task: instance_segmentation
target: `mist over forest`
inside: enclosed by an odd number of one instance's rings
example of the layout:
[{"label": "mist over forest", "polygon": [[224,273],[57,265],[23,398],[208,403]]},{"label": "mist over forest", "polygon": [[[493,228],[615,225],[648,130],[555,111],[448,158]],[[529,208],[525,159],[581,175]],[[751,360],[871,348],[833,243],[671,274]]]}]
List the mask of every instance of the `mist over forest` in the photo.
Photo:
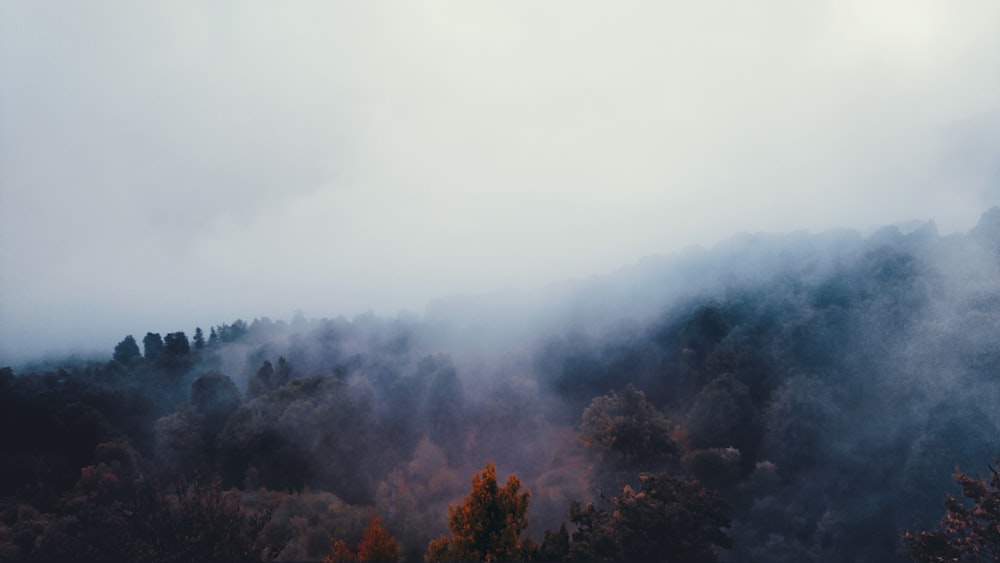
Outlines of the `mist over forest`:
[{"label": "mist over forest", "polygon": [[[0,371],[0,561],[323,560],[336,545],[364,542],[366,523],[376,516],[398,543],[404,562],[456,556],[427,546],[449,532],[449,506],[462,504],[474,475],[492,462],[500,479],[513,474],[529,496],[526,528],[507,557],[527,560],[806,561],[910,561],[904,532],[934,529],[945,512],[944,498],[962,493],[951,474],[987,475],[1000,451],[1000,208],[992,208],[967,233],[940,235],[933,222],[886,227],[876,231],[738,235],[712,248],[649,257],[615,272],[531,291],[507,291],[435,301],[420,315],[233,320],[206,327],[149,327],[148,334],[123,335],[100,361],[40,360]],[[665,507],[685,508],[676,520],[664,520]],[[225,526],[211,515],[228,514]]]}]

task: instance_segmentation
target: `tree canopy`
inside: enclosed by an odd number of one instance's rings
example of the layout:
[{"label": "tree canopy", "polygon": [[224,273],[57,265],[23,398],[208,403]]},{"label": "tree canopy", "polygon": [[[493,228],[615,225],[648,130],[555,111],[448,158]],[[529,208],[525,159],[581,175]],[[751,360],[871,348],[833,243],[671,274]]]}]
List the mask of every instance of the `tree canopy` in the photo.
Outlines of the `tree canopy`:
[{"label": "tree canopy", "polygon": [[176,356],[186,354],[190,352],[190,344],[185,332],[175,332],[173,333],[168,333],[164,338],[164,345],[163,350],[165,354]]},{"label": "tree canopy", "polygon": [[128,335],[119,343],[115,346],[114,350],[113,359],[120,362],[127,362],[133,358],[137,358],[141,356],[140,350],[136,341],[132,335]]},{"label": "tree canopy", "polygon": [[644,393],[630,384],[620,391],[595,398],[582,414],[580,437],[584,447],[596,461],[596,466],[592,467],[592,476],[599,489],[617,489],[625,482],[631,481],[637,471],[663,471],[678,457],[680,450],[679,445],[673,437],[675,426],[647,400]]},{"label": "tree canopy", "polygon": [[516,475],[509,475],[504,486],[498,486],[495,464],[487,463],[482,471],[473,476],[471,491],[462,504],[449,506],[449,517],[450,537],[442,537],[431,542],[425,557],[425,562],[504,561],[519,561],[523,559],[521,534],[528,526],[527,510],[530,498],[530,491],[519,492],[522,486]]},{"label": "tree canopy", "polygon": [[961,487],[963,496],[971,502],[971,506],[951,495],[945,500],[946,512],[940,523],[942,529],[903,533],[903,542],[915,559],[922,562],[967,561],[1000,562],[1000,471],[990,466],[990,477],[973,478],[957,468],[953,478]]},{"label": "tree canopy", "polygon": [[331,540],[330,553],[323,559],[324,563],[350,563],[354,562],[363,563],[397,563],[401,557],[401,549],[395,538],[390,535],[383,521],[376,516],[369,519],[364,530],[362,538],[355,549],[351,549],[345,541],[335,538]]},{"label": "tree canopy", "polygon": [[713,547],[730,548],[733,542],[725,531],[730,525],[728,504],[718,495],[707,490],[696,481],[663,475],[643,474],[640,479],[642,488],[637,492],[627,485],[612,501],[610,509],[597,508],[592,502],[583,507],[574,501],[570,510],[571,520],[577,527],[571,548],[574,559],[589,561],[712,562],[717,560]]},{"label": "tree canopy", "polygon": [[159,333],[148,332],[143,339],[144,353],[144,357],[148,360],[154,360],[159,359],[163,351],[164,343],[162,338]]}]

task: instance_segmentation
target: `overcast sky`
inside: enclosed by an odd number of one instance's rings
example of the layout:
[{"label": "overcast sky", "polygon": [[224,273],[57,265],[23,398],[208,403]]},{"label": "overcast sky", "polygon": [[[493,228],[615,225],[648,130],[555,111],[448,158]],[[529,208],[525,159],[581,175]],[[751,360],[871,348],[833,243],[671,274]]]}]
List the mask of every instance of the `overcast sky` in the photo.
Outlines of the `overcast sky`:
[{"label": "overcast sky", "polygon": [[1000,2],[985,0],[646,2],[43,2],[11,0],[0,5],[0,362],[50,350],[112,346],[127,333],[186,331],[240,318],[288,318],[299,308],[311,317],[422,310],[430,298],[509,287],[524,288],[613,270],[649,254],[666,254],[691,245],[711,246],[737,232],[864,228],[913,219],[935,219],[941,232],[966,231],[1000,196]]}]

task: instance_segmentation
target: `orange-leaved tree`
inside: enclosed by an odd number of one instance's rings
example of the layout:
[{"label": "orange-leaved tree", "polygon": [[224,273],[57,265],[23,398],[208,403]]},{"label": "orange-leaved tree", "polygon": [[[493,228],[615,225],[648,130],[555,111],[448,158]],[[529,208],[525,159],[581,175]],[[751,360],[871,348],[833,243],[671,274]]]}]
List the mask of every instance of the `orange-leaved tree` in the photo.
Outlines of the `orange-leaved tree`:
[{"label": "orange-leaved tree", "polygon": [[903,533],[903,542],[916,560],[929,562],[950,561],[1000,561],[1000,470],[989,467],[991,477],[972,478],[957,468],[953,478],[961,486],[963,495],[973,503],[971,507],[951,495],[945,501],[947,512],[940,522],[944,530],[934,530]]},{"label": "orange-leaved tree", "polygon": [[331,540],[330,554],[324,558],[324,563],[341,563],[362,562],[394,563],[399,561],[401,557],[401,550],[396,540],[389,534],[388,530],[380,518],[372,517],[368,522],[364,530],[362,538],[358,544],[356,550],[352,550],[345,541],[335,538]]},{"label": "orange-leaved tree", "polygon": [[477,561],[518,561],[522,559],[523,542],[520,535],[528,526],[527,510],[530,498],[530,491],[519,492],[522,486],[517,476],[511,473],[503,487],[498,485],[495,464],[487,463],[482,471],[472,478],[472,490],[461,505],[449,505],[449,525],[452,535],[432,541],[424,558],[426,562]]}]

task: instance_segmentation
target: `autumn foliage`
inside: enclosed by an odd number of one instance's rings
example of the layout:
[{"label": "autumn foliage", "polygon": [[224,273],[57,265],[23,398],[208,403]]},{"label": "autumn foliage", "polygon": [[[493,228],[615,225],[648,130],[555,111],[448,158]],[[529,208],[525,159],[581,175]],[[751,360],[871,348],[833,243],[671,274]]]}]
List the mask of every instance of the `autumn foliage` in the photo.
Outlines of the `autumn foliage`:
[{"label": "autumn foliage", "polygon": [[957,468],[953,478],[961,487],[963,496],[972,501],[971,507],[951,495],[945,501],[947,511],[941,522],[942,530],[921,531],[916,533],[906,532],[903,536],[904,543],[916,560],[923,562],[968,561],[1000,561],[1000,471],[991,467],[989,479],[983,477],[974,479]]},{"label": "autumn foliage", "polygon": [[527,510],[530,498],[530,491],[519,492],[522,485],[516,475],[511,474],[503,487],[498,485],[495,464],[487,463],[482,471],[473,476],[471,491],[462,504],[449,506],[449,517],[450,537],[442,537],[431,542],[424,559],[428,562],[463,561],[518,561],[523,559],[521,534],[528,526]]},{"label": "autumn foliage", "polygon": [[330,554],[323,559],[324,563],[344,563],[359,562],[394,563],[399,561],[401,557],[401,550],[396,540],[389,534],[388,530],[380,518],[372,517],[368,522],[363,533],[362,539],[353,551],[345,541],[334,538],[331,542]]},{"label": "autumn foliage", "polygon": [[[952,467],[983,463],[1000,452],[997,428],[1000,315],[1000,208],[970,235],[938,236],[932,224],[909,233],[892,228],[866,238],[859,234],[740,237],[710,252],[646,264],[568,290],[542,294],[531,309],[506,311],[493,297],[432,307],[427,315],[276,321],[265,319],[216,326],[187,342],[183,331],[139,332],[116,345],[111,361],[55,358],[24,365],[22,374],[0,365],[0,561],[160,561],[477,560],[566,560],[897,561],[911,554],[924,561],[998,560],[1000,477],[956,475],[959,486],[941,526],[936,526]],[[517,475],[498,484],[493,466],[468,465],[488,458]],[[699,272],[690,293],[672,282]],[[554,313],[590,303],[578,316]],[[529,539],[526,488],[531,488],[531,532]],[[364,532],[373,513],[386,521]]]}]

